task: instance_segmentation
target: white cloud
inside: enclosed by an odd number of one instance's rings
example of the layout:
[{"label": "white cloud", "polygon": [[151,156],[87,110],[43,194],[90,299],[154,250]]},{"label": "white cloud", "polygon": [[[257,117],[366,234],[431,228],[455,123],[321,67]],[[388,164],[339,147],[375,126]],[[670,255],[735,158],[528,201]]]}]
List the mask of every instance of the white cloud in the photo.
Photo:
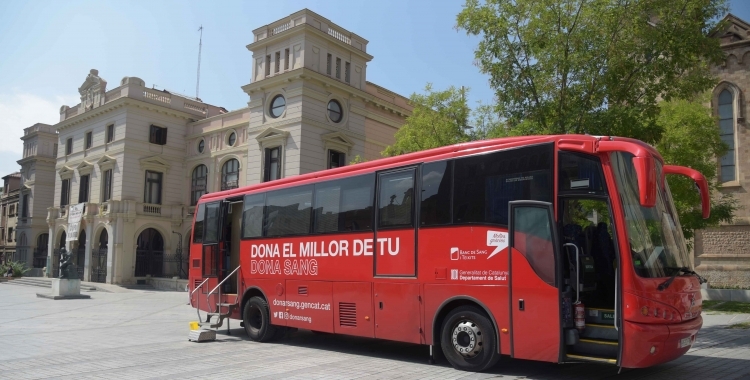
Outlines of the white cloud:
[{"label": "white cloud", "polygon": [[23,149],[23,142],[19,139],[23,134],[23,129],[38,123],[55,124],[59,121],[59,109],[63,104],[72,105],[78,102],[74,99],[69,99],[59,96],[51,98],[44,98],[33,94],[14,92],[12,93],[0,93],[0,152],[17,153],[20,160]]}]

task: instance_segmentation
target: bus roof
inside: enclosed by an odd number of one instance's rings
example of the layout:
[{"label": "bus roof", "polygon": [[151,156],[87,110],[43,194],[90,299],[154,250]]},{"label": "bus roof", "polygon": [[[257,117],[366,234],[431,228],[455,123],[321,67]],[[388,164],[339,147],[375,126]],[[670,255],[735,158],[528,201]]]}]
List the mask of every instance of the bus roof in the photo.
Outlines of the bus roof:
[{"label": "bus roof", "polygon": [[249,193],[274,190],[288,187],[315,183],[325,180],[332,180],[370,173],[378,171],[421,163],[427,161],[439,161],[458,157],[535,144],[548,143],[556,143],[560,149],[577,151],[590,154],[597,154],[599,140],[616,140],[623,143],[632,144],[651,153],[654,157],[663,162],[662,157],[653,147],[639,140],[619,137],[580,135],[536,135],[530,136],[509,137],[476,141],[456,144],[392,157],[388,157],[366,162],[289,177],[276,180],[203,195],[197,204],[214,201],[218,199],[233,198]]}]

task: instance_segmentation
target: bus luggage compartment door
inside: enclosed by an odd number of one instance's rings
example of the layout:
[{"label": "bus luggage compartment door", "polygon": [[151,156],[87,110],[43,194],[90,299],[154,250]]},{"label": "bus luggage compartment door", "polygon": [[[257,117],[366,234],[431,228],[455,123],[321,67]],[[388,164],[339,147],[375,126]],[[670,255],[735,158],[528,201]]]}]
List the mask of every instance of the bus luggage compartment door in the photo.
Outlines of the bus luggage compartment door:
[{"label": "bus luggage compartment door", "polygon": [[332,286],[330,282],[320,281],[292,280],[286,280],[286,299],[284,311],[284,317],[289,327],[294,327],[311,330],[326,332],[333,332]]},{"label": "bus luggage compartment door", "polygon": [[374,287],[375,333],[375,338],[414,343],[423,343],[421,331],[421,325],[419,287],[418,283],[381,283],[375,282]]}]

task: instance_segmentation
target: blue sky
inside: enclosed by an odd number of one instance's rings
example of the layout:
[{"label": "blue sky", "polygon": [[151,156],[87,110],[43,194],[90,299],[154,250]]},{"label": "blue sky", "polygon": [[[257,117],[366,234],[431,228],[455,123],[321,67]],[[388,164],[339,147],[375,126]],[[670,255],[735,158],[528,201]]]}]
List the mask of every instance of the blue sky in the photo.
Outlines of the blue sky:
[{"label": "blue sky", "polygon": [[[37,122],[53,124],[59,120],[59,109],[63,104],[73,106],[79,102],[77,90],[91,68],[98,69],[110,89],[116,87],[124,76],[138,76],[149,85],[190,95],[195,95],[199,26],[204,26],[200,94],[204,101],[232,110],[246,106],[248,98],[240,88],[251,80],[251,53],[244,47],[252,41],[252,30],[277,20],[303,8],[308,8],[368,40],[368,53],[375,57],[368,66],[368,80],[405,96],[421,91],[429,81],[438,90],[453,85],[470,87],[469,103],[472,107],[479,101],[492,104],[493,96],[486,77],[475,67],[473,51],[479,40],[455,29],[455,17],[464,2],[460,0],[296,1],[152,1],[131,0],[121,1],[0,1],[0,136],[0,176],[18,170],[15,161],[21,158],[23,129]],[[733,0],[731,12],[750,21],[750,1]]]}]

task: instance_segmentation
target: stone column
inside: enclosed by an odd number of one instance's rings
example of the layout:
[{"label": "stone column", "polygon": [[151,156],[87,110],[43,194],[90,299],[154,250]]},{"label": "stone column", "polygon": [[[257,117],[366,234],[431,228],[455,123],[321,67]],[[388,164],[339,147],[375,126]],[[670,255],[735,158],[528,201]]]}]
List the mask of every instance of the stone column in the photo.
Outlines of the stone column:
[{"label": "stone column", "polygon": [[92,246],[93,220],[87,220],[85,229],[86,233],[85,249],[84,256],[85,254],[84,269],[84,281],[90,281],[90,274],[91,258]]},{"label": "stone column", "polygon": [[115,253],[115,236],[117,232],[117,228],[110,222],[110,224],[107,229],[108,231],[108,241],[107,245],[108,249],[107,256],[107,270],[106,283],[110,284],[114,284],[114,279],[115,261],[114,257]]},{"label": "stone column", "polygon": [[48,245],[46,270],[45,277],[52,277],[53,256],[53,252],[55,248],[56,241],[56,237],[54,234],[54,223],[49,224],[48,235],[49,233]]}]

